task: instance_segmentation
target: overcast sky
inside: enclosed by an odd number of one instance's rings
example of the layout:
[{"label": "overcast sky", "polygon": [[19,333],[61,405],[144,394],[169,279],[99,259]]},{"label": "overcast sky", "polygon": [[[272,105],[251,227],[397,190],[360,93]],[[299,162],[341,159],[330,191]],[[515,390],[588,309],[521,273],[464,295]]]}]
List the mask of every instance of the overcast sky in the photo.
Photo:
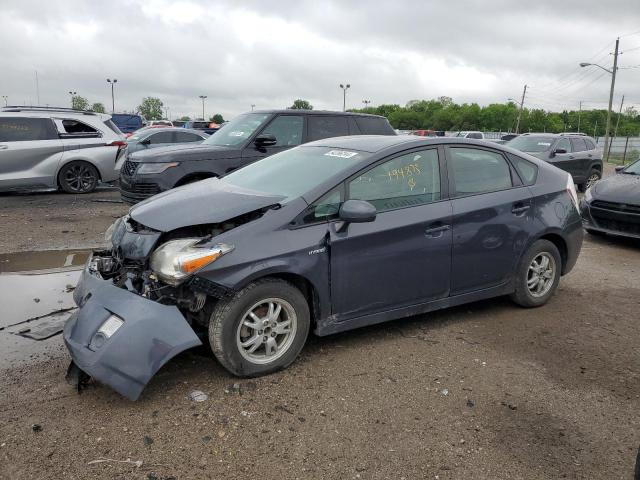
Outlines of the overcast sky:
[{"label": "overcast sky", "polygon": [[[339,83],[350,83],[346,107],[360,108],[364,99],[371,100],[373,105],[449,96],[457,102],[505,102],[509,97],[520,99],[525,82],[530,87],[525,106],[557,110],[577,108],[581,99],[585,109],[606,106],[611,76],[597,67],[579,68],[578,62],[589,61],[611,68],[615,38],[621,35],[620,67],[640,66],[640,0],[434,1],[295,1],[272,0],[240,1],[153,0],[65,1],[0,0],[0,95],[8,95],[10,104],[37,104],[35,71],[39,79],[40,104],[68,106],[70,90],[111,109],[111,92],[105,78],[118,78],[115,91],[116,111],[134,110],[144,96],[158,96],[170,110],[171,117],[201,115],[200,95],[207,95],[205,114],[222,113],[226,119],[252,108],[287,108],[297,97],[309,100],[316,109],[342,109],[342,93]],[[619,69],[615,103],[626,93],[625,103],[640,107],[640,68]]]}]

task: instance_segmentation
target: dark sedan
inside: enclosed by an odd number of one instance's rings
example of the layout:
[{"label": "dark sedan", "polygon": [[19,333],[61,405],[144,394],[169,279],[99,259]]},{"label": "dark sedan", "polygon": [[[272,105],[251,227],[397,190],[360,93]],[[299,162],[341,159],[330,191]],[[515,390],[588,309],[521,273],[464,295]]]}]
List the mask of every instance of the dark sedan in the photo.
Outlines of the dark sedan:
[{"label": "dark sedan", "polygon": [[628,166],[616,168],[617,175],[611,176],[595,183],[585,194],[581,202],[581,212],[585,229],[591,233],[602,233],[636,238],[640,238],[640,159]]},{"label": "dark sedan", "polygon": [[270,156],[221,178],[209,179],[168,191],[137,205],[111,228],[112,249],[93,253],[73,296],[80,309],[65,325],[64,338],[72,358],[71,377],[79,380],[89,375],[134,400],[157,370],[180,351],[208,342],[221,365],[237,376],[255,376],[274,372],[291,364],[302,350],[309,332],[325,335],[506,294],[525,308],[543,306],[556,291],[561,277],[573,268],[581,248],[583,233],[572,176],[543,161],[502,146],[460,138],[400,136],[356,136],[320,140]]}]

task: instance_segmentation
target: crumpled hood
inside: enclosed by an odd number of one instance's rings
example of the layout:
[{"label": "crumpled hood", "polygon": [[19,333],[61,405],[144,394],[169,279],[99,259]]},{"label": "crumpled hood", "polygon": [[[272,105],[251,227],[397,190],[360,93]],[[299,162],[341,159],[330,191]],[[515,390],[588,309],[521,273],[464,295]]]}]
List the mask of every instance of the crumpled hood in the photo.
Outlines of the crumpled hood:
[{"label": "crumpled hood", "polygon": [[640,205],[640,176],[620,173],[606,178],[597,182],[591,189],[593,197],[600,200],[619,203],[624,203]]},{"label": "crumpled hood", "polygon": [[256,210],[276,204],[283,200],[285,196],[267,194],[234,186],[216,178],[211,178],[169,190],[148,199],[136,205],[130,209],[130,217],[137,222],[149,228],[165,232],[188,226],[219,223]]},{"label": "crumpled hood", "polygon": [[181,144],[142,150],[131,154],[130,159],[136,162],[145,162],[149,163],[178,161],[199,160],[207,160],[221,158],[236,158],[241,156],[241,151],[235,148],[220,146],[209,145],[198,143],[193,144]]}]

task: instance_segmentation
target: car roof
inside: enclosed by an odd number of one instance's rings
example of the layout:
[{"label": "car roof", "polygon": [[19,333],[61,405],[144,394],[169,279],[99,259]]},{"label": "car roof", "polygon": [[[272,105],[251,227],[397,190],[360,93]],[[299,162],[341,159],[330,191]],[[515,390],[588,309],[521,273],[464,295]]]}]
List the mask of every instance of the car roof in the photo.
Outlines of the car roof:
[{"label": "car roof", "polygon": [[318,110],[290,109],[276,109],[274,110],[257,110],[250,112],[244,112],[247,113],[272,114],[280,114],[284,113],[291,114],[297,114],[301,113],[305,115],[332,115],[347,116],[362,117],[385,118],[384,116],[353,112],[334,111]]},{"label": "car roof", "polygon": [[137,134],[137,131],[139,135],[154,134],[161,132],[169,131],[173,131],[186,132],[193,133],[199,135],[208,135],[200,130],[178,127],[174,127],[166,126],[168,127],[154,128],[150,128],[140,129],[132,134],[132,136]]},{"label": "car roof", "polygon": [[466,144],[480,146],[488,146],[505,150],[502,146],[493,142],[489,142],[485,140],[471,139],[459,137],[423,137],[412,135],[359,135],[355,136],[347,136],[328,138],[319,140],[302,145],[308,146],[336,148],[357,150],[370,153],[374,153],[395,147],[411,148],[423,145],[456,144]]}]

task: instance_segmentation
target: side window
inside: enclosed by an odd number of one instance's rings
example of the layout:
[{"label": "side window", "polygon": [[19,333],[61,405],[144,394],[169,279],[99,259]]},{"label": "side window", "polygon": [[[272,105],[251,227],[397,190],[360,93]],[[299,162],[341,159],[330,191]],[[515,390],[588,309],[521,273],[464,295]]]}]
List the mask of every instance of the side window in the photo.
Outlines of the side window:
[{"label": "side window", "polygon": [[356,122],[359,127],[360,131],[364,134],[373,135],[387,135],[395,133],[390,125],[386,119],[377,117],[361,117],[356,117]]},{"label": "side window", "polygon": [[71,134],[98,134],[98,131],[94,128],[82,122],[76,120],[64,119],[62,123],[66,133]]},{"label": "side window", "polygon": [[564,150],[568,153],[572,153],[572,148],[569,139],[565,138],[561,138],[557,143],[555,147],[553,148],[556,150],[560,150],[558,149]]},{"label": "side window", "polygon": [[376,207],[379,212],[399,208],[419,205],[438,201],[441,197],[440,178],[437,149],[429,149],[406,154],[395,158],[371,169],[348,183],[349,199],[357,199],[369,201]]},{"label": "side window", "polygon": [[587,148],[588,150],[592,150],[596,149],[596,144],[595,146],[594,142],[589,139],[585,139],[585,144],[586,142]]},{"label": "side window", "polygon": [[449,149],[450,155],[450,171],[453,175],[454,191],[455,196],[464,196],[507,189],[512,187],[512,181],[508,163],[502,155],[491,151],[472,148],[460,148],[454,147]]},{"label": "side window", "polygon": [[573,152],[578,152],[587,150],[586,143],[585,145],[585,140],[580,138],[572,138],[571,141]]},{"label": "side window", "polygon": [[0,118],[0,142],[15,142],[22,141],[49,140],[58,138],[57,131],[53,122],[49,119],[10,117]]},{"label": "side window", "polygon": [[467,135],[467,138],[474,139],[483,139],[483,135],[480,133],[476,132],[472,132]]},{"label": "side window", "polygon": [[303,220],[304,223],[313,223],[321,221],[325,221],[337,218],[342,200],[342,188],[338,187],[325,195],[311,205]]},{"label": "side window", "polygon": [[510,160],[525,185],[529,186],[534,184],[537,178],[538,168],[536,165],[518,156],[511,154],[507,154]]},{"label": "side window", "polygon": [[344,136],[349,134],[346,116],[329,116],[309,115],[308,120],[309,141],[312,141],[331,137]]},{"label": "side window", "polygon": [[173,143],[172,136],[174,132],[168,131],[163,132],[159,132],[152,135],[148,138],[151,144],[162,144]]},{"label": "side window", "polygon": [[198,135],[188,132],[174,132],[175,138],[174,137],[174,142],[179,143],[185,143],[202,141],[203,139]]},{"label": "side window", "polygon": [[301,144],[303,129],[303,116],[285,115],[280,115],[273,120],[263,131],[262,134],[270,134],[275,136],[277,140],[276,146],[296,146]]}]

